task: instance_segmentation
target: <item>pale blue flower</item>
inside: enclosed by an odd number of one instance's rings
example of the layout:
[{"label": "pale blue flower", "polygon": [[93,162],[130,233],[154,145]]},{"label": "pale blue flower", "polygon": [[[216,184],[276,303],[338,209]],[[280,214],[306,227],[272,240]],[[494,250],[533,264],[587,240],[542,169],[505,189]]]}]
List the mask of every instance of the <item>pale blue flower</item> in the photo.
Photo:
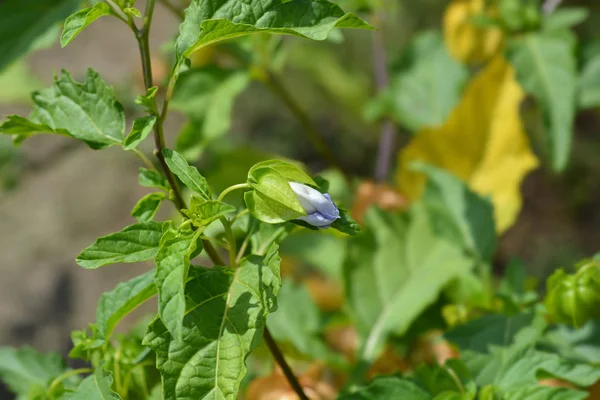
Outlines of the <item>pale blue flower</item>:
[{"label": "pale blue flower", "polygon": [[303,216],[297,219],[302,220],[312,225],[321,229],[328,228],[334,221],[340,217],[339,210],[328,194],[323,194],[316,190],[306,185],[293,182],[289,182],[290,186],[295,194],[298,200],[306,212],[307,216]]}]

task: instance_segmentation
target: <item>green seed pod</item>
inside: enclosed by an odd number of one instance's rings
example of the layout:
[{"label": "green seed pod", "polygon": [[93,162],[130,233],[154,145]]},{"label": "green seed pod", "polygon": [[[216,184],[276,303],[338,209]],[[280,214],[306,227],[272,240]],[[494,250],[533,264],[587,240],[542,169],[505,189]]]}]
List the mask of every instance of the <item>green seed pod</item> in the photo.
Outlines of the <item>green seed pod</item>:
[{"label": "green seed pod", "polygon": [[547,292],[545,303],[552,318],[556,321],[579,327],[586,323],[590,319],[600,317],[600,261],[596,260],[586,260],[576,266],[577,270],[575,274],[570,275],[566,273],[561,269],[557,270],[547,281]]}]

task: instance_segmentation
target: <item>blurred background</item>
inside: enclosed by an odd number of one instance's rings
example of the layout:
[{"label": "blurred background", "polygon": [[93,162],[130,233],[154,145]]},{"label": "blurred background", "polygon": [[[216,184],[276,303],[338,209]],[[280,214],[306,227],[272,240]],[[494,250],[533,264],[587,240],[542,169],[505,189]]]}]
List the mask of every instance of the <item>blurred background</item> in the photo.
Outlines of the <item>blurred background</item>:
[{"label": "blurred background", "polygon": [[[147,265],[125,265],[89,271],[75,265],[75,256],[95,239],[134,222],[129,211],[146,191],[137,184],[138,159],[117,149],[95,152],[84,144],[60,136],[40,135],[14,149],[9,136],[0,137],[0,345],[31,345],[41,350],[56,350],[66,355],[71,346],[70,330],[82,328],[94,320],[97,297],[120,281],[149,269]],[[391,80],[406,58],[413,39],[430,30],[441,32],[444,11],[449,2],[441,0],[388,0],[385,13],[364,16],[380,30],[376,35],[368,31],[346,31],[323,42],[312,42],[291,36],[275,42],[265,39],[265,51],[283,86],[292,95],[346,170],[362,179],[374,179],[382,124],[369,116],[378,85],[377,63],[383,63]],[[543,166],[528,175],[522,185],[523,207],[515,225],[502,235],[494,266],[499,273],[512,258],[520,258],[535,277],[544,278],[553,270],[599,251],[600,238],[600,109],[592,107],[578,112],[574,126],[574,143],[569,166],[560,175]],[[114,87],[131,120],[135,115],[131,99],[144,91],[136,42],[125,25],[115,18],[102,18],[87,28],[68,47],[60,49],[57,26],[38,47],[0,70],[0,115],[26,115],[30,109],[30,92],[51,85],[52,77],[65,67],[77,79],[82,80],[88,67],[92,67]],[[189,148],[204,174],[224,186],[242,181],[249,165],[275,153],[304,162],[315,173],[328,166],[304,133],[303,126],[283,101],[258,80],[252,80],[231,102],[231,122],[225,133],[201,148]],[[173,40],[178,31],[178,16],[160,4],[157,9],[151,35],[155,82],[163,82],[168,76]],[[590,11],[586,21],[576,26],[578,67],[585,63],[587,49],[600,46],[600,2],[592,0],[582,1],[565,0],[561,6],[583,6]],[[194,129],[193,108],[206,105],[186,102],[185,91],[202,90],[203,82],[186,85],[166,123],[169,144],[182,129]],[[231,52],[225,47],[196,54],[195,66],[231,62]],[[392,123],[397,136],[391,153],[395,155],[412,137],[410,124]],[[346,0],[338,2],[344,9],[361,12],[359,1]],[[523,104],[525,116],[532,105]],[[379,46],[385,50],[383,57],[377,54]],[[286,58],[280,64],[271,56]],[[0,43],[12,39],[0,36]],[[144,151],[151,152],[149,140]],[[143,0],[136,7],[143,9]]]}]

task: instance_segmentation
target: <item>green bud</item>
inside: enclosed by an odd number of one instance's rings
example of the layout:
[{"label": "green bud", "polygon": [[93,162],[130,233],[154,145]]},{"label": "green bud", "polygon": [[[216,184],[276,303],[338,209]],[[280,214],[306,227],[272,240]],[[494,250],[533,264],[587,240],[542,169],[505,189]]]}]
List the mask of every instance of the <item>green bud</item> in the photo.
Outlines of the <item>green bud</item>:
[{"label": "green bud", "polygon": [[576,266],[576,273],[569,275],[562,269],[555,271],[553,275],[548,278],[547,285],[547,292],[545,303],[548,310],[553,319],[557,321],[579,327],[583,325],[590,319],[600,317],[600,261],[596,260],[586,260]]}]

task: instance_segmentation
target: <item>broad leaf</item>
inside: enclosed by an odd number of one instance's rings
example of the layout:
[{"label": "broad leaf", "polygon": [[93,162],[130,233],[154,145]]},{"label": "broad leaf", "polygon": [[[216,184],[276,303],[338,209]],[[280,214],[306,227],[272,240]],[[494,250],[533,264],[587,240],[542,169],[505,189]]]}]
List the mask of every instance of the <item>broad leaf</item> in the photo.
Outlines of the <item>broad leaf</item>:
[{"label": "broad leaf", "polygon": [[163,323],[173,337],[177,340],[182,340],[184,316],[186,311],[186,302],[185,289],[191,257],[197,247],[201,231],[188,231],[182,232],[171,230],[167,230],[161,239],[160,248],[156,256],[156,272],[154,280],[158,289],[159,302],[158,313]]},{"label": "broad leaf", "polygon": [[510,41],[506,54],[509,61],[515,68],[517,80],[527,93],[535,97],[541,106],[543,119],[547,134],[547,149],[551,158],[551,166],[556,172],[564,169],[568,161],[571,149],[572,134],[575,111],[575,99],[577,83],[576,63],[572,41],[559,35],[532,33]]},{"label": "broad leaf", "polygon": [[496,235],[493,214],[493,207],[490,201],[473,192],[462,182],[451,174],[441,169],[423,163],[414,163],[413,170],[425,173],[428,179],[423,200],[426,207],[432,214],[435,228],[441,235],[446,237],[451,241],[456,241],[473,254],[477,254],[483,261],[491,261],[496,245]]},{"label": "broad leaf", "polygon": [[449,56],[440,35],[436,32],[427,32],[416,37],[406,51],[407,62],[399,68],[392,71],[392,79],[390,85],[379,97],[374,104],[370,105],[371,110],[370,117],[379,117],[383,114],[390,116],[398,123],[415,132],[423,128],[439,126],[443,124],[450,113],[459,102],[461,93],[469,75],[467,68]]},{"label": "broad leaf", "polygon": [[144,187],[161,189],[167,192],[171,190],[168,182],[166,178],[158,172],[154,170],[149,170],[145,168],[140,168],[138,178],[139,184]]},{"label": "broad leaf", "polygon": [[502,400],[521,400],[525,399],[530,400],[581,400],[589,398],[589,393],[582,391],[570,389],[562,387],[534,386],[528,386],[520,388],[507,390],[503,395]]},{"label": "broad leaf", "polygon": [[273,247],[266,257],[251,256],[243,260],[238,268],[233,270],[221,267],[205,268],[194,268],[190,270],[190,279],[186,286],[186,312],[183,324],[183,341],[177,341],[172,337],[160,319],[155,319],[149,326],[144,342],[156,352],[157,366],[161,373],[163,385],[163,396],[165,400],[180,400],[236,399],[241,381],[246,372],[245,359],[258,344],[261,338],[266,316],[276,309],[276,297],[281,284],[279,276],[279,257]]},{"label": "broad leaf", "polygon": [[413,321],[431,304],[437,299],[444,286],[453,278],[470,270],[474,261],[465,256],[461,248],[434,233],[431,219],[421,205],[417,205],[408,215],[392,215],[372,208],[367,212],[365,233],[349,240],[344,268],[345,290],[349,307],[364,341],[361,357],[367,362],[373,362],[383,343],[391,333],[401,334],[405,332]]},{"label": "broad leaf", "polygon": [[102,237],[98,238],[95,243],[83,250],[76,259],[77,263],[84,268],[89,269],[94,269],[105,265],[117,263],[128,263],[144,261],[154,258],[158,250],[160,239],[162,235],[162,224],[155,222],[144,222],[142,223],[136,223],[125,228],[121,231]]},{"label": "broad leaf", "polygon": [[26,347],[18,349],[4,347],[0,347],[0,379],[16,394],[24,399],[28,398],[28,394],[40,393],[44,393],[53,379],[63,373],[66,369],[63,359],[57,353],[41,354],[32,348]]},{"label": "broad leaf", "polygon": [[198,159],[206,145],[210,142],[226,134],[231,126],[232,109],[236,98],[247,86],[249,82],[249,77],[246,71],[226,70],[214,67],[205,67],[191,70],[181,75],[178,81],[174,96],[170,103],[171,109],[181,111],[187,115],[189,119],[186,126],[178,137],[176,150],[189,159]]},{"label": "broad leaf", "polygon": [[191,190],[199,194],[204,200],[211,200],[211,195],[210,188],[206,180],[198,171],[195,167],[189,165],[185,158],[180,154],[167,148],[163,149],[163,153],[166,162],[169,168],[183,183],[186,186]]},{"label": "broad leaf", "polygon": [[135,118],[131,131],[125,139],[123,146],[123,150],[130,150],[136,148],[150,133],[156,121],[156,116],[149,116],[145,117]]},{"label": "broad leaf", "polygon": [[69,15],[79,4],[79,0],[45,0],[41,2],[37,0],[8,0],[0,2],[0,71],[18,58],[22,56],[35,46],[36,39],[40,38],[51,28]]},{"label": "broad leaf", "polygon": [[152,220],[157,212],[159,208],[162,201],[168,197],[162,192],[156,193],[151,193],[145,196],[141,199],[138,202],[134,207],[131,214],[133,217],[137,218],[139,222],[147,222]]},{"label": "broad leaf", "polygon": [[598,53],[589,59],[584,65],[579,78],[579,86],[578,103],[579,107],[586,109],[600,107],[600,53]]},{"label": "broad leaf", "polygon": [[493,203],[497,231],[503,232],[514,223],[520,209],[522,201],[519,191],[520,184],[525,175],[538,164],[536,157],[532,153],[519,116],[519,108],[524,95],[514,77],[514,69],[501,57],[496,57],[469,84],[460,103],[450,116],[444,125],[437,129],[425,129],[419,132],[405,148],[400,152],[397,179],[401,191],[411,199],[417,199],[422,195],[425,185],[425,176],[410,170],[409,166],[414,161],[419,160],[447,170],[466,183],[470,189],[481,195],[490,195]]},{"label": "broad leaf", "polygon": [[368,384],[359,388],[352,393],[340,396],[339,400],[425,400],[432,400],[433,396],[411,381],[395,377],[378,377]]},{"label": "broad leaf", "polygon": [[543,339],[543,344],[554,352],[568,359],[600,365],[600,321],[590,321],[578,330],[564,325],[559,325],[550,330]]},{"label": "broad leaf", "polygon": [[185,11],[185,19],[180,28],[180,34],[177,40],[176,48],[178,57],[187,57],[196,50],[209,44],[228,39],[255,33],[274,33],[295,35],[316,40],[324,40],[331,29],[336,28],[370,28],[370,26],[352,14],[346,14],[336,5],[324,0],[300,0],[284,2],[280,0],[269,0],[265,2],[257,0],[251,0],[242,4],[234,0],[218,0],[214,2],[209,2],[205,0],[192,0],[191,4]]},{"label": "broad leaf", "polygon": [[20,135],[22,139],[38,133],[51,133],[71,136],[86,143],[93,149],[99,149],[122,143],[124,139],[125,123],[125,115],[123,107],[115,98],[114,90],[101,79],[97,72],[89,69],[85,81],[81,83],[74,81],[69,73],[63,70],[61,78],[55,78],[53,87],[32,93],[34,108],[29,117],[25,118],[13,115],[0,125],[0,133]]},{"label": "broad leaf", "polygon": [[100,17],[113,14],[112,10],[108,4],[103,2],[99,2],[90,7],[81,10],[71,15],[65,20],[64,27],[60,40],[61,46],[64,47],[68,44],[81,32],[90,24]]},{"label": "broad leaf", "polygon": [[63,398],[67,400],[121,400],[121,397],[111,389],[112,382],[113,380],[111,372],[105,370],[101,367],[97,367],[93,373],[82,381],[74,392],[66,394]]},{"label": "broad leaf", "polygon": [[96,311],[96,326],[100,335],[104,338],[108,340],[119,321],[144,302],[156,294],[156,286],[154,283],[155,270],[151,270],[128,281],[119,283],[113,290],[103,293],[99,300]]},{"label": "broad leaf", "polygon": [[184,212],[196,227],[205,227],[214,221],[228,214],[236,211],[236,208],[228,204],[216,201],[205,201],[196,197],[192,197],[190,204],[190,208]]}]

